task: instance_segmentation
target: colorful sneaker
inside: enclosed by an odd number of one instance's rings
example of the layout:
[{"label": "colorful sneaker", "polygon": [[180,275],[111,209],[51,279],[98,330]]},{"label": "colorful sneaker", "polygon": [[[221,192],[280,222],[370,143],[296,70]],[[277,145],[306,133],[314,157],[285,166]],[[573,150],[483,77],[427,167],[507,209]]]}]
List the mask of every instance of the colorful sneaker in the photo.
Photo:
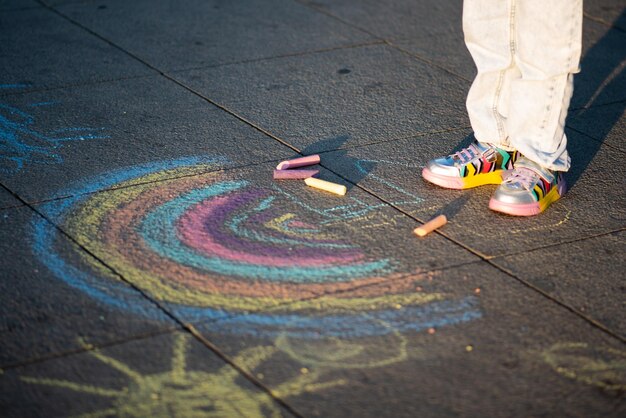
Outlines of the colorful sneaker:
[{"label": "colorful sneaker", "polygon": [[464,149],[448,156],[431,160],[423,170],[422,175],[424,179],[439,186],[454,189],[465,189],[490,184],[500,184],[502,180],[502,172],[512,169],[518,156],[518,151],[507,151],[490,144],[476,141]]},{"label": "colorful sneaker", "polygon": [[511,215],[520,216],[529,216],[536,215],[542,212],[551,204],[565,194],[567,188],[562,172],[554,172],[541,166],[522,156],[516,163],[514,170],[507,175],[504,181],[496,190],[488,205],[490,209]]}]

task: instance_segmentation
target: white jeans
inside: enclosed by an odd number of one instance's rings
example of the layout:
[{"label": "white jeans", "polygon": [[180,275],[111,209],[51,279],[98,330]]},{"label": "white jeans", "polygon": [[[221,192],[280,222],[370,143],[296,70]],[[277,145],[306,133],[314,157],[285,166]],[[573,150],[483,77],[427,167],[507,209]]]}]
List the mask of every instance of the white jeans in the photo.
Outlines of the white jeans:
[{"label": "white jeans", "polygon": [[552,170],[567,171],[571,163],[566,148],[567,139],[564,132],[564,125],[573,89],[573,74],[579,71],[582,34],[582,0],[464,0],[463,11],[463,27],[466,44],[474,60],[478,72],[467,97],[468,114],[477,140],[496,144],[508,150],[516,149],[526,157]]}]

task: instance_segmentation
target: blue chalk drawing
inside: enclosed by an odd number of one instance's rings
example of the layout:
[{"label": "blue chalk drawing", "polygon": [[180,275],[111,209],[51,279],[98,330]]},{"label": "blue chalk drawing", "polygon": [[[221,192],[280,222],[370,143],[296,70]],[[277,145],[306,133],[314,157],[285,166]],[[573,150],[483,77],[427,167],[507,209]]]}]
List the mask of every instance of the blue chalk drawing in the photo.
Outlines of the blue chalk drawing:
[{"label": "blue chalk drawing", "polygon": [[[212,331],[244,335],[278,337],[287,331],[290,338],[315,339],[323,337],[357,338],[371,336],[387,335],[393,330],[399,332],[420,332],[432,327],[436,328],[468,322],[482,317],[478,299],[472,295],[462,299],[434,302],[424,306],[412,306],[401,309],[373,310],[360,315],[348,314],[333,314],[325,316],[308,316],[289,314],[261,314],[233,315],[211,325]],[[203,312],[197,309],[189,309],[185,311],[186,317],[199,320],[204,318]]]},{"label": "blue chalk drawing", "polygon": [[[63,162],[62,158],[57,152],[66,142],[108,138],[108,136],[101,133],[104,128],[75,127],[59,129],[48,134],[36,131],[33,127],[35,120],[34,116],[15,107],[0,103],[0,174],[15,175],[28,165],[43,164],[58,164]],[[54,104],[51,102],[40,102],[30,106],[48,106]]]},{"label": "blue chalk drawing", "polygon": [[53,105],[58,104],[58,102],[52,101],[48,101],[46,102],[41,102],[31,103],[26,106],[31,107],[36,107],[49,106]]},{"label": "blue chalk drawing", "polygon": [[19,89],[28,88],[32,86],[31,84],[25,83],[17,83],[13,84],[0,84],[0,90]]}]

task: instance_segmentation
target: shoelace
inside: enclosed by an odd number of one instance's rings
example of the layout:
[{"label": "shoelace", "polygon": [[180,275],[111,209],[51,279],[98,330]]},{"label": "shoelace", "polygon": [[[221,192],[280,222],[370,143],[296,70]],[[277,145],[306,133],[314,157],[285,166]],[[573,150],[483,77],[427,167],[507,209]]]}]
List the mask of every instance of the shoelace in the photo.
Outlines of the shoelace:
[{"label": "shoelace", "polygon": [[517,167],[511,172],[504,181],[506,183],[517,183],[527,190],[531,190],[536,182],[539,176],[536,172],[528,168],[524,167]]},{"label": "shoelace", "polygon": [[452,157],[458,159],[461,164],[465,164],[477,158],[481,153],[478,149],[475,144],[470,144],[469,146],[460,150],[460,151],[453,154]]}]

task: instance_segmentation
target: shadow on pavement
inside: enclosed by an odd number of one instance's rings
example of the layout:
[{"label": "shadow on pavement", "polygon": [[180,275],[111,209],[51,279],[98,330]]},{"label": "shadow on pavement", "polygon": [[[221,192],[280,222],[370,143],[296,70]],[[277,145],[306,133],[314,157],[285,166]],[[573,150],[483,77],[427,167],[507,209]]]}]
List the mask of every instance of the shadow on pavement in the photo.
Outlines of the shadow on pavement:
[{"label": "shadow on pavement", "polygon": [[[573,102],[584,103],[582,108],[570,112],[569,119],[581,117],[595,105],[607,102],[607,97],[611,96],[615,91],[624,91],[626,87],[626,47],[622,42],[626,33],[615,26],[626,21],[626,9],[605,35],[586,53],[581,62],[581,73],[576,76]],[[572,161],[572,166],[567,175],[567,181],[571,188],[585,171],[597,153],[609,133],[622,116],[626,106],[626,100],[606,107],[602,113],[602,118],[593,118],[593,128],[597,142],[584,135],[577,135],[567,139],[570,141],[568,148]],[[587,97],[581,97],[576,92],[586,92]],[[612,48],[613,54],[606,54]]]},{"label": "shadow on pavement", "polygon": [[[355,158],[348,155],[348,150],[339,148],[349,140],[350,135],[343,135],[335,137],[321,140],[305,148],[302,152],[303,155],[308,155],[330,150],[333,150],[333,159],[334,163],[350,169],[350,181],[356,185],[370,173],[376,167],[376,162],[368,160],[366,161]],[[348,190],[354,186],[348,185]]]}]

